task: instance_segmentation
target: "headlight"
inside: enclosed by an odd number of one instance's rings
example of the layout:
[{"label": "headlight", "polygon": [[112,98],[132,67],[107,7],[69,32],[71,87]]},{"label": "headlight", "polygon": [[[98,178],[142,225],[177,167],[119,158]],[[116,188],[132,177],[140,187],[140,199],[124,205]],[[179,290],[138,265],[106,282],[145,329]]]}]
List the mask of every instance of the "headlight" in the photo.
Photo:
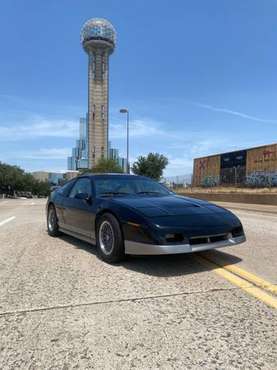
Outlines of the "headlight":
[{"label": "headlight", "polygon": [[243,228],[242,226],[238,226],[232,229],[232,236],[235,237],[242,236],[244,233]]}]

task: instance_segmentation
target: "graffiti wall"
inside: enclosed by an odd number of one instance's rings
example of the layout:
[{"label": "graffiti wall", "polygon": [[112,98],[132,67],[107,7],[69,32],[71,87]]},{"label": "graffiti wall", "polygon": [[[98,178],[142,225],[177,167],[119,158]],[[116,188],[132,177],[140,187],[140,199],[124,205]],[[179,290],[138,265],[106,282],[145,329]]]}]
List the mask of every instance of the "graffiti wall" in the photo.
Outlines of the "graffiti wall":
[{"label": "graffiti wall", "polygon": [[193,183],[194,186],[216,186],[214,185],[205,185],[210,183],[213,184],[218,184],[220,172],[220,157],[221,156],[217,155],[216,156],[212,156],[203,158],[199,158],[194,160]]},{"label": "graffiti wall", "polygon": [[246,176],[246,183],[248,186],[259,187],[270,187],[277,186],[277,171],[273,171],[269,172],[265,171],[254,171]]},{"label": "graffiti wall", "polygon": [[270,145],[258,148],[249,149],[247,152],[247,170],[246,183],[248,186],[259,187],[270,187],[277,186],[277,144],[272,144],[274,145]]},{"label": "graffiti wall", "polygon": [[204,177],[201,182],[201,186],[206,187],[213,187],[219,185],[220,181],[220,176],[215,176],[209,175],[211,176],[204,176]]},{"label": "graffiti wall", "polygon": [[247,175],[250,175],[252,173],[259,171],[269,172],[273,172],[277,171],[277,144],[273,145],[270,145],[258,148],[249,149],[247,152]]},{"label": "graffiti wall", "polygon": [[248,149],[199,158],[194,160],[193,183],[194,186],[212,187],[217,185],[230,186],[240,186],[263,187],[270,187],[277,186],[277,144],[274,144]]}]

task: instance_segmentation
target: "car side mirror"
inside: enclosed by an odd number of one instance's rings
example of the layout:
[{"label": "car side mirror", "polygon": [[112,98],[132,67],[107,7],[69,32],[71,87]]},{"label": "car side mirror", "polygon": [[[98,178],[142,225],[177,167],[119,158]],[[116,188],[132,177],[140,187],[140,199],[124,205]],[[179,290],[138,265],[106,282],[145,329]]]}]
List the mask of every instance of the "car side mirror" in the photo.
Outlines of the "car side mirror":
[{"label": "car side mirror", "polygon": [[75,195],[75,199],[83,200],[87,202],[91,202],[91,198],[88,193],[78,193]]}]

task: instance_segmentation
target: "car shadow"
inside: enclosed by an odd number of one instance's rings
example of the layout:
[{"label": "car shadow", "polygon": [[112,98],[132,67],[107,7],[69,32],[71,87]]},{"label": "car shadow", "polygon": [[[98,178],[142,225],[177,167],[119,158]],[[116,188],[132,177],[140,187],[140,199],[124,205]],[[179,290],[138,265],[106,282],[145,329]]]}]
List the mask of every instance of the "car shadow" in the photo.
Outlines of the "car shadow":
[{"label": "car shadow", "polygon": [[[229,253],[218,250],[210,250],[212,251],[186,254],[165,255],[153,256],[127,256],[125,260],[114,265],[122,266],[123,268],[142,274],[158,277],[173,277],[204,272],[205,271],[213,271],[217,266],[215,261],[220,261],[220,266],[231,265],[239,263],[241,259]],[[96,246],[67,235],[62,235],[60,238],[65,241],[68,245],[85,251],[94,255],[97,255]],[[199,261],[198,256],[199,256],[215,263],[210,264],[203,264]]]},{"label": "car shadow", "polygon": [[77,249],[81,249],[85,251],[94,255],[98,255],[97,254],[96,246],[89,243],[81,240],[72,236],[66,234],[62,234],[59,238],[67,243],[69,247],[72,246],[76,248]]},{"label": "car shadow", "polygon": [[[198,273],[206,271],[211,271],[218,267],[215,263],[210,264],[202,263],[198,257],[205,258],[206,261],[206,256],[199,252],[197,253],[191,253],[170,255],[150,256],[129,256],[127,260],[120,264],[125,267],[125,268],[140,273],[160,277],[171,277]],[[219,251],[209,251],[209,260],[214,261],[221,260],[221,266],[240,263],[241,259],[233,255]]]}]

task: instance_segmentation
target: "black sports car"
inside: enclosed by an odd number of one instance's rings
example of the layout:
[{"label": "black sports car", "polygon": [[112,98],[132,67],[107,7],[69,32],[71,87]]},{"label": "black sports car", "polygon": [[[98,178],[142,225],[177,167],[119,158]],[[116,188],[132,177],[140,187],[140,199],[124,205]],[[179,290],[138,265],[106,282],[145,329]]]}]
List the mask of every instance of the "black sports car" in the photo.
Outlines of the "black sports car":
[{"label": "black sports car", "polygon": [[162,185],[148,178],[140,176],[117,174],[91,174],[78,177],[70,181],[50,194],[47,204],[47,226],[49,235],[56,236],[63,232],[94,244],[96,243],[99,256],[107,262],[115,262],[124,258],[125,254],[146,255],[187,253],[223,247],[241,243],[245,241],[245,236],[240,220],[229,211],[208,202],[178,195],[170,191]]}]

